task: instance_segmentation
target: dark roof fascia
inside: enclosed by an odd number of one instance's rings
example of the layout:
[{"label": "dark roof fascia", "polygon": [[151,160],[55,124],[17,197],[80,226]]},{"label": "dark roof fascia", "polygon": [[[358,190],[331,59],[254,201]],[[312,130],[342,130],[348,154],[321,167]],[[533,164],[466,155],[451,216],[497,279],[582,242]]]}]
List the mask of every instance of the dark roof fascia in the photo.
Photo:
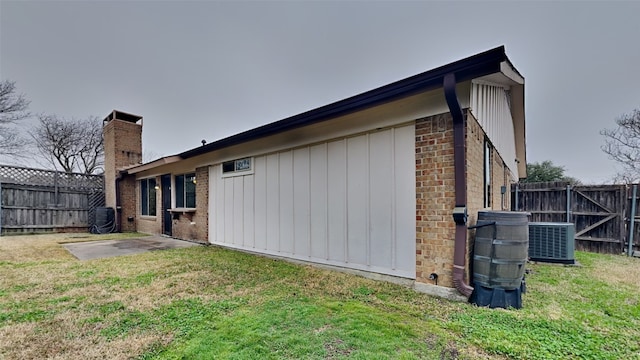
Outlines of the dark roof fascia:
[{"label": "dark roof fascia", "polygon": [[494,73],[499,72],[501,63],[508,60],[503,46],[495,48],[472,56],[395,82],[318,108],[249,130],[178,154],[181,158],[185,159],[238,144],[331,119],[421,92],[436,89],[442,87],[444,76],[450,73],[454,73],[457,83]]}]

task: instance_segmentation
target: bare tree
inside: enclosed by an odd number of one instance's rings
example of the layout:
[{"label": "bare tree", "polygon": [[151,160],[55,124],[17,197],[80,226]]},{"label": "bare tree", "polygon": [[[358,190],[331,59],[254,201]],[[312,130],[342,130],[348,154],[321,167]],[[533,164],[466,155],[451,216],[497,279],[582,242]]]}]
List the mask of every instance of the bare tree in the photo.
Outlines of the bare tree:
[{"label": "bare tree", "polygon": [[165,156],[161,154],[151,150],[146,150],[145,148],[142,155],[142,159],[143,163],[146,163],[157,160]]},{"label": "bare tree", "polygon": [[605,143],[601,148],[609,157],[617,162],[622,166],[622,170],[617,174],[616,179],[628,183],[635,182],[640,180],[640,109],[634,109],[631,113],[622,115],[615,120],[617,127],[613,129],[604,129],[599,132],[605,137]]},{"label": "bare tree", "polygon": [[16,89],[15,82],[5,80],[0,82],[0,155],[4,155],[15,158],[22,156],[22,151],[26,143],[25,139],[20,136],[19,131],[15,126],[20,121],[31,116],[27,111],[29,102],[23,94],[16,94]]},{"label": "bare tree", "polygon": [[80,144],[81,145],[79,153],[79,167],[84,173],[89,174],[99,172],[103,172],[104,158],[104,151],[102,131],[102,121],[96,117],[90,117],[86,120],[80,122],[77,128],[82,140]]},{"label": "bare tree", "polygon": [[38,115],[39,124],[29,133],[35,142],[35,147],[48,164],[56,168],[61,168],[66,172],[79,172],[90,174],[101,171],[104,159],[104,154],[101,121],[96,117],[90,117],[86,119],[73,119],[69,120],[52,115]]}]

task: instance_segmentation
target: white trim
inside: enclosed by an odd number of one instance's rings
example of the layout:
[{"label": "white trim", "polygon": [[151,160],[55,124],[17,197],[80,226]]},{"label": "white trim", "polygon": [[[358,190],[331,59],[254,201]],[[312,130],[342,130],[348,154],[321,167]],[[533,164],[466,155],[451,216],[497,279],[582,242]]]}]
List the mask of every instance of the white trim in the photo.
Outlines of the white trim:
[{"label": "white trim", "polygon": [[[222,173],[221,178],[226,178],[233,177],[250,175],[254,174],[254,170],[252,169],[250,170],[242,171],[238,171],[223,173],[225,172]],[[219,164],[222,165],[222,163]]]},{"label": "white trim", "polygon": [[[219,163],[221,167],[221,171],[222,173],[221,177],[224,178],[240,176],[250,175],[254,174],[255,170],[254,164],[255,160],[253,156],[243,157],[224,161]],[[250,162],[250,168],[246,170],[237,170],[226,172],[225,173],[223,167],[225,163],[233,161],[235,167],[235,162],[240,160],[244,160],[249,158]]]},{"label": "white trim", "polygon": [[524,78],[519,74],[515,70],[511,64],[507,61],[503,61],[500,65],[501,73],[503,74],[511,80],[521,85],[524,84]]}]

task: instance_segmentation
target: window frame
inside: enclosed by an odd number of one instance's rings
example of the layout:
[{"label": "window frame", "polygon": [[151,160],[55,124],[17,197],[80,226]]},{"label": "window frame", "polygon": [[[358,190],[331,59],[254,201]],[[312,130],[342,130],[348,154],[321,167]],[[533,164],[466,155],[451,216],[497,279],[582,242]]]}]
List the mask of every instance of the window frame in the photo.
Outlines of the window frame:
[{"label": "window frame", "polygon": [[157,179],[153,177],[139,180],[140,186],[140,212],[142,216],[157,217]]},{"label": "window frame", "polygon": [[[196,208],[197,200],[196,189],[196,185],[197,181],[195,172],[190,172],[188,173],[174,175],[174,185],[173,189],[175,189],[174,194],[174,208]],[[188,195],[192,192],[192,196]]]},{"label": "window frame", "polygon": [[484,208],[492,208],[492,195],[493,187],[492,189],[493,173],[492,175],[493,167],[493,147],[489,140],[485,138],[483,149],[484,147],[483,162],[483,178]]},{"label": "window frame", "polygon": [[[222,178],[238,176],[250,175],[254,173],[254,157],[243,157],[245,158],[240,158],[223,162],[221,164],[221,168]],[[229,166],[233,165],[233,170],[225,170],[225,167],[229,168]]]}]

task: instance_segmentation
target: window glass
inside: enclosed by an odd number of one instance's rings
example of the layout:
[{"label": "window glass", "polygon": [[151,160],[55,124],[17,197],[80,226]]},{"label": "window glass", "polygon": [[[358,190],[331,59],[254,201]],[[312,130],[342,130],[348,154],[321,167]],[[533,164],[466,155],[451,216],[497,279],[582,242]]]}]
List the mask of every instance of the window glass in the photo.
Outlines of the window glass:
[{"label": "window glass", "polygon": [[224,163],[223,164],[223,173],[226,173],[235,171],[235,165],[234,161],[229,161]]},{"label": "window glass", "polygon": [[148,183],[147,179],[143,179],[145,180],[141,180],[141,214],[144,215],[149,215],[148,212]]},{"label": "window glass", "polygon": [[175,178],[175,196],[176,204],[175,202],[177,208],[185,207],[184,204],[184,186],[185,182],[184,180],[185,176],[183,175],[177,175]]},{"label": "window glass", "polygon": [[196,180],[195,173],[189,173],[191,174],[177,175],[175,178],[175,188],[176,207],[181,208],[196,208]]},{"label": "window glass", "polygon": [[492,177],[491,175],[492,171],[492,149],[491,145],[489,141],[485,140],[484,153],[484,208],[491,208],[492,206],[491,200],[492,196],[492,185],[491,187]]},{"label": "window glass", "polygon": [[222,165],[223,170],[223,174],[227,173],[238,172],[246,172],[251,170],[252,160],[251,158],[245,158],[224,162]]},{"label": "window glass", "polygon": [[156,181],[154,177],[150,179],[144,179],[140,181],[141,205],[141,214],[149,216],[156,216]]},{"label": "window glass", "polygon": [[185,176],[185,207],[192,208],[196,207],[195,197],[196,199],[196,186],[195,182],[196,182],[195,174],[189,174]]},{"label": "window glass", "polygon": [[148,212],[150,216],[155,216],[156,214],[156,179],[154,178],[152,179],[148,179],[149,196],[149,200],[148,201],[149,205]]}]

